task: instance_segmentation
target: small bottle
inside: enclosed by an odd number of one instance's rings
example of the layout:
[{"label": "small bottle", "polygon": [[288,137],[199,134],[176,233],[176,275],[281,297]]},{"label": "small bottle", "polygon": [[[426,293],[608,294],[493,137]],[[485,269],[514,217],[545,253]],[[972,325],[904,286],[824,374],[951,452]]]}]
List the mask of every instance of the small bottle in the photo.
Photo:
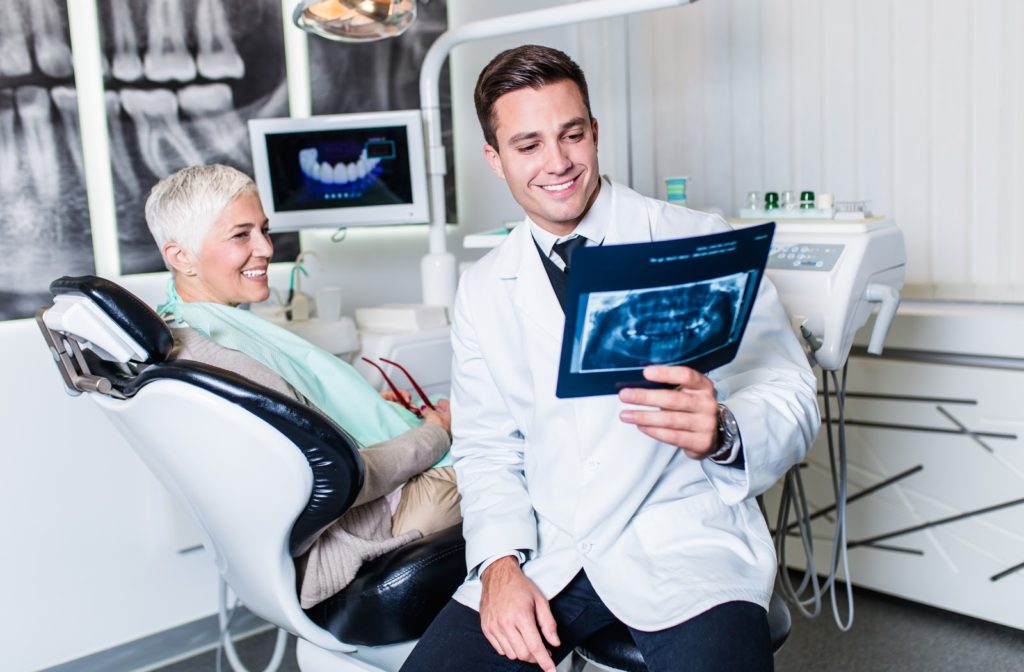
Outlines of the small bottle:
[{"label": "small bottle", "polygon": [[814,208],[815,204],[815,195],[813,191],[802,191],[800,198],[800,209],[810,209]]},{"label": "small bottle", "polygon": [[756,191],[750,191],[747,195],[747,208],[754,210],[760,209],[760,193]]},{"label": "small bottle", "polygon": [[793,210],[797,208],[797,203],[794,192],[790,190],[785,190],[782,195],[782,208],[786,210]]},{"label": "small bottle", "polygon": [[770,191],[765,193],[765,210],[775,210],[779,208],[779,196],[778,192]]}]

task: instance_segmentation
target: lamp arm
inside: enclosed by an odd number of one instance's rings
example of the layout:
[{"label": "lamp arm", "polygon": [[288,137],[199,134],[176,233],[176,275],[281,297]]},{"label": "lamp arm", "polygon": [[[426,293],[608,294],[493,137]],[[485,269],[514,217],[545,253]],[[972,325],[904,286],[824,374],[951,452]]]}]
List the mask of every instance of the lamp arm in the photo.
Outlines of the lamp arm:
[{"label": "lamp arm", "polygon": [[[436,258],[446,255],[446,218],[444,176],[447,171],[444,145],[442,139],[439,82],[441,69],[451,50],[461,43],[538,29],[603,19],[689,4],[697,0],[589,0],[467,23],[445,32],[434,41],[424,57],[419,79],[421,111],[427,145],[426,152],[430,197],[429,255]],[[436,277],[428,282],[426,266],[423,279],[433,287],[437,282]],[[444,261],[443,266],[455,266]],[[445,304],[451,306],[450,298]],[[450,285],[454,288],[454,277]]]}]

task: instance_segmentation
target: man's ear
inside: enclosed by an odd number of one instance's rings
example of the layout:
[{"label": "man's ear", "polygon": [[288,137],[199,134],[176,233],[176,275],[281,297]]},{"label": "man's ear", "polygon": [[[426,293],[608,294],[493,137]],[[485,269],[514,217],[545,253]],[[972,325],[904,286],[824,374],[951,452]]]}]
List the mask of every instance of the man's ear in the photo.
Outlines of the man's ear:
[{"label": "man's ear", "polygon": [[597,118],[593,117],[591,118],[592,132],[595,149],[597,148],[598,144],[598,123]]},{"label": "man's ear", "polygon": [[172,241],[165,244],[161,250],[163,258],[167,266],[179,273],[188,276],[194,275],[192,255],[178,243]]},{"label": "man's ear", "polygon": [[487,161],[491,169],[501,180],[506,180],[500,156],[497,150],[490,145],[485,143],[483,149],[485,158]]}]

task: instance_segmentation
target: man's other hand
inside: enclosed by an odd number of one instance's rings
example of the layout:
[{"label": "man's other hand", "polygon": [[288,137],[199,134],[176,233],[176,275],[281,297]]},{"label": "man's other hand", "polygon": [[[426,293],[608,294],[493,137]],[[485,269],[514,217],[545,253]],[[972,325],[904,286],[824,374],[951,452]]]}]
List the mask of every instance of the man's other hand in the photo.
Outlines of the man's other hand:
[{"label": "man's other hand", "polygon": [[690,459],[701,460],[711,455],[718,450],[718,404],[713,383],[709,378],[692,368],[681,366],[647,366],[642,373],[647,380],[674,385],[674,389],[658,389],[626,388],[619,391],[619,399],[625,403],[653,407],[658,410],[646,411],[627,409],[620,413],[620,420],[637,425],[641,432],[664,443],[678,446]]},{"label": "man's other hand", "polygon": [[545,644],[544,639],[553,647],[560,644],[556,631],[556,625],[547,600],[537,587],[522,571],[516,558],[509,555],[496,561],[487,567],[481,577],[483,588],[480,608],[481,624],[484,635],[497,652],[511,660],[520,660],[538,665],[546,672],[555,672],[555,665]]}]

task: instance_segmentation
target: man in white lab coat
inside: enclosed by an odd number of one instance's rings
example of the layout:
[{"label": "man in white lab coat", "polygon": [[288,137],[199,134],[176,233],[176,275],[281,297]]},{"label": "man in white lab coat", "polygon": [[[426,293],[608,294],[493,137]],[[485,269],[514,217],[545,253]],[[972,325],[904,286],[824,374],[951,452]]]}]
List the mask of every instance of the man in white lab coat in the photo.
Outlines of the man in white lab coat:
[{"label": "man in white lab coat", "polygon": [[526,221],[462,277],[455,307],[453,333],[453,454],[462,500],[469,576],[420,642],[402,670],[550,670],[585,637],[617,619],[628,626],[652,672],[675,670],[683,660],[688,670],[769,670],[773,665],[765,611],[773,588],[776,561],[769,533],[754,499],[804,456],[819,426],[815,381],[772,285],[764,280],[736,359],[706,375],[682,366],[651,366],[643,372],[647,379],[676,386],[669,389],[623,389],[618,396],[559,399],[555,395],[564,320],[560,295],[565,285],[562,244],[611,245],[706,234],[728,228],[721,218],[651,200],[598,174],[598,125],[591,115],[585,79],[578,66],[558,50],[528,45],[501,53],[481,72],[475,101],[486,141],[485,158],[526,212]]}]

